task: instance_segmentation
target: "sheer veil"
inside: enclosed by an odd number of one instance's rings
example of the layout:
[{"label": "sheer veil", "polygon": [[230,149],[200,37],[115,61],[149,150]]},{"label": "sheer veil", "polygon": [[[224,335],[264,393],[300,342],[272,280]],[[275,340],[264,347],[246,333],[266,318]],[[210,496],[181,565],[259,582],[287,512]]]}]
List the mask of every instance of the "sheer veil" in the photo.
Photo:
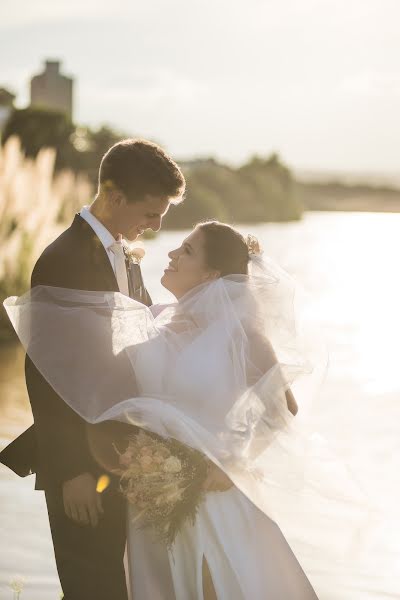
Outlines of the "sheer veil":
[{"label": "sheer veil", "polygon": [[[373,511],[363,492],[318,433],[318,424],[313,417],[313,400],[326,370],[327,354],[319,332],[314,330],[306,298],[289,275],[267,258],[252,257],[249,276],[228,276],[195,288],[176,303],[168,306],[154,317],[150,309],[118,293],[91,292],[39,286],[21,297],[8,298],[4,304],[9,317],[30,358],[63,400],[91,424],[111,419],[129,422],[164,436],[171,436],[201,451],[224,470],[243,493],[280,526],[307,573],[314,570],[314,580],[342,561],[354,561],[363,550]],[[297,411],[287,405],[289,392],[296,399]]]}]

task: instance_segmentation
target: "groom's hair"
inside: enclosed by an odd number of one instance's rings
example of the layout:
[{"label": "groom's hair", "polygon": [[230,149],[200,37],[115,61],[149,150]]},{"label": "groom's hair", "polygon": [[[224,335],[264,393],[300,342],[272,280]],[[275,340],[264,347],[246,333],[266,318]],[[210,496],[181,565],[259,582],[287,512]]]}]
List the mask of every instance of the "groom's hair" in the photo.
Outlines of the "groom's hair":
[{"label": "groom's hair", "polygon": [[149,141],[140,139],[125,139],[112,146],[102,158],[99,171],[99,189],[104,186],[114,186],[124,193],[128,202],[142,201],[147,194],[157,196],[166,197],[174,204],[178,204],[183,200],[186,184],[185,179],[179,167],[165,151],[158,145]]}]

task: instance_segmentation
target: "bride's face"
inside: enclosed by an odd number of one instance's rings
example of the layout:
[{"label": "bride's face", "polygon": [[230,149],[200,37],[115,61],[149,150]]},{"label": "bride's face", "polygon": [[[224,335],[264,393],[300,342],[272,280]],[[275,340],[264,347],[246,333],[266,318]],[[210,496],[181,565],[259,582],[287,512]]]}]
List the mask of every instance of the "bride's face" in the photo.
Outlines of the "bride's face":
[{"label": "bride's face", "polygon": [[180,247],[169,252],[170,261],[168,266],[165,270],[161,280],[162,285],[174,294],[176,298],[179,298],[196,286],[219,277],[220,273],[218,271],[210,269],[206,264],[204,246],[205,240],[201,229],[195,229],[183,242]]}]

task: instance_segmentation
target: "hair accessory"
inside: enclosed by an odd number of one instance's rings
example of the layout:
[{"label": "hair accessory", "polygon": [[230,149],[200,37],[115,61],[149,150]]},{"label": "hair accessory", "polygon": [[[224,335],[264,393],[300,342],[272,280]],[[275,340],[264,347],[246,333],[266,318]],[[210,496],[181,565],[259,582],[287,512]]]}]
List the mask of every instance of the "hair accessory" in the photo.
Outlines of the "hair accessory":
[{"label": "hair accessory", "polygon": [[258,240],[254,235],[248,234],[245,241],[247,246],[249,255],[252,256],[258,256],[262,254],[263,252],[262,248]]}]

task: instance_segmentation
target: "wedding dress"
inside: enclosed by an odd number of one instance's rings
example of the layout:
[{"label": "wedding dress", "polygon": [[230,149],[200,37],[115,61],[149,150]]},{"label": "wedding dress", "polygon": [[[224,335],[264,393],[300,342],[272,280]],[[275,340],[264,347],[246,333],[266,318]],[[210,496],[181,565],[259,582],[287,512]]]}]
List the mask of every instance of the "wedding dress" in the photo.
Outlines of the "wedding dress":
[{"label": "wedding dress", "polygon": [[[236,487],[224,492],[209,492],[200,507],[194,524],[186,523],[178,535],[173,547],[169,553],[147,530],[139,531],[135,522],[136,511],[131,509],[128,514],[128,548],[131,592],[133,600],[203,600],[203,561],[206,561],[218,600],[315,600],[317,596],[278,526],[262,512]],[[206,370],[210,377],[215,369],[215,382],[219,380],[218,373],[221,363],[213,355],[206,368],[201,356],[204,352],[194,346],[175,372],[176,381],[172,383],[172,373],[170,373],[170,383],[182,397],[189,395],[202,405],[201,389],[195,394],[190,383],[199,379],[202,375],[196,369]],[[154,382],[154,365],[162,364],[169,359],[164,353],[166,347],[156,342],[143,348],[136,359],[135,371],[140,374],[140,389],[152,389],[153,394],[159,396],[163,394],[163,388],[156,389]],[[161,306],[150,309],[153,314],[161,314]],[[201,348],[206,343],[202,339]],[[170,568],[169,573],[166,558]]]},{"label": "wedding dress", "polygon": [[[170,552],[153,540],[151,531],[139,530],[129,521],[130,567],[134,600],[156,598],[183,600],[202,600],[203,568],[207,565],[218,600],[311,600],[317,597],[329,598],[329,579],[321,583],[321,572],[327,572],[332,564],[357,553],[357,540],[370,515],[361,493],[349,480],[311,427],[308,417],[312,399],[326,365],[326,353],[312,327],[312,321],[293,281],[270,260],[253,261],[250,276],[228,276],[195,288],[179,301],[155,315],[146,307],[118,293],[88,292],[38,286],[22,297],[5,300],[5,308],[20,339],[35,364],[63,400],[91,424],[113,419],[128,422],[166,437],[171,437],[202,452],[231,478],[235,486],[226,492],[208,493],[193,523],[183,525]],[[299,409],[296,417],[289,411],[286,393],[292,391]],[[155,587],[150,595],[146,585]]]},{"label": "wedding dress", "polygon": [[284,599],[313,600],[317,597],[303,571],[278,526],[255,506],[252,502],[237,489],[233,488],[223,493],[210,492],[201,506],[194,525],[186,524],[178,536],[171,554],[171,570],[174,583],[176,600],[203,599],[203,579],[202,575],[203,559],[207,562],[216,596],[220,600],[240,600],[257,599],[280,600]]}]

